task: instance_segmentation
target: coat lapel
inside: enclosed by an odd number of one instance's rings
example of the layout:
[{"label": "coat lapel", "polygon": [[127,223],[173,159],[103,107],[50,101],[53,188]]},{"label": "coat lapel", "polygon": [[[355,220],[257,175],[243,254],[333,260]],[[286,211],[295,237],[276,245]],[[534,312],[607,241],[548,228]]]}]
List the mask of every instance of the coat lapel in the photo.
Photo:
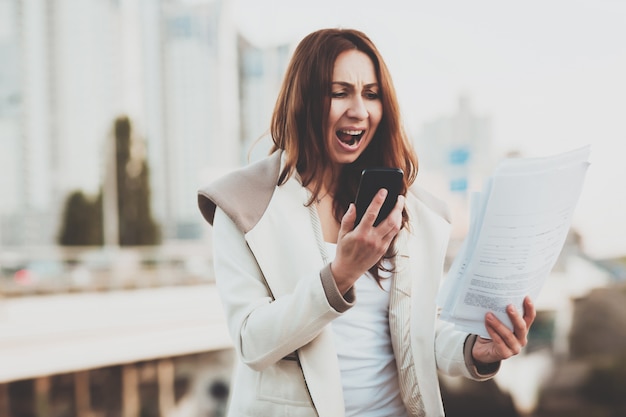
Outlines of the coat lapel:
[{"label": "coat lapel", "polygon": [[297,283],[297,277],[312,270],[321,269],[323,261],[311,225],[311,221],[308,208],[304,205],[308,196],[305,190],[296,180],[290,180],[285,184],[275,189],[274,195],[263,216],[254,228],[246,235],[246,239],[257,260],[265,276],[267,283],[275,298],[291,293]]},{"label": "coat lapel", "polygon": [[[312,226],[310,210],[305,205],[309,195],[296,179],[290,179],[287,183],[275,189],[275,193],[264,215],[257,225],[246,236],[247,242],[255,256],[274,299],[293,292],[299,277],[310,275],[312,271],[320,271],[324,265],[316,233],[322,234]],[[308,389],[319,417],[340,417],[344,415],[344,404],[338,362],[331,328],[327,325],[318,336],[306,345],[297,350]]]},{"label": "coat lapel", "polygon": [[448,241],[449,225],[446,221],[429,210],[418,200],[413,204],[407,205],[412,222],[411,230],[402,230],[397,239],[397,266],[390,296],[390,309],[389,314],[391,338],[400,374],[402,397],[411,416],[425,416],[427,411],[423,398],[436,398],[438,387],[434,384],[419,384],[421,380],[433,381],[438,379],[431,362],[434,360],[434,346],[435,330],[426,324],[435,322],[436,306],[433,294],[436,294],[443,267],[437,260],[443,261]]},{"label": "coat lapel", "polygon": [[411,233],[419,233],[419,220],[414,212],[410,214],[414,220],[412,232],[403,229],[399,234],[396,240],[396,249],[397,253],[395,271],[390,292],[389,322],[392,345],[398,369],[401,394],[410,416],[424,416],[424,407],[418,379],[418,373],[414,366],[413,350],[411,348],[411,334],[410,330],[411,322],[413,282],[421,271],[411,268],[415,264],[411,261],[414,254],[410,249]]}]

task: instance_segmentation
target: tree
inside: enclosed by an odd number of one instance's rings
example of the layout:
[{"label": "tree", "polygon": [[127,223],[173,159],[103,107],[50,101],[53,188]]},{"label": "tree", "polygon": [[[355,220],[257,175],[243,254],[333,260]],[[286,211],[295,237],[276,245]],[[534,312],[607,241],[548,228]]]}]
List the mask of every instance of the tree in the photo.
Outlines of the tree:
[{"label": "tree", "polygon": [[[149,169],[146,161],[144,144],[132,136],[132,126],[128,117],[122,116],[114,120],[112,140],[115,145],[115,162],[114,172],[108,175],[115,174],[119,245],[128,246],[155,245],[161,243],[161,229],[152,216],[150,201]],[[69,246],[86,245],[104,245],[103,191],[94,199],[89,199],[82,191],[73,191],[67,199],[58,240],[61,245]]]},{"label": "tree", "polygon": [[123,246],[142,245],[153,245],[161,242],[161,229],[152,216],[150,202],[151,192],[149,182],[149,171],[145,156],[145,149],[142,143],[132,137],[132,126],[128,117],[122,116],[115,120],[114,127],[114,138],[116,146],[116,168],[119,233],[119,244]]},{"label": "tree", "polygon": [[102,220],[102,211],[101,194],[94,199],[90,198],[81,191],[74,191],[67,198],[63,213],[61,231],[58,239],[60,244],[66,246],[80,246],[103,245]]}]

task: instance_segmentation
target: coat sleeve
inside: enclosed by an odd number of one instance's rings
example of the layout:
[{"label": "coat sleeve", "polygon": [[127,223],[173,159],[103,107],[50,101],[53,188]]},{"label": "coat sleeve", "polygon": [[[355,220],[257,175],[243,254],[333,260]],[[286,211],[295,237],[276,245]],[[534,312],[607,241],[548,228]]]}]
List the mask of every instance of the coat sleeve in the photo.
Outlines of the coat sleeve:
[{"label": "coat sleeve", "polygon": [[[443,373],[452,376],[463,376],[475,380],[485,380],[494,376],[499,368],[500,362],[479,368],[474,361],[471,352],[477,336],[473,335],[458,330],[450,323],[445,322],[439,319],[439,314],[434,314],[437,309],[434,305],[434,309],[432,312],[435,316],[435,357],[437,364],[437,369]],[[421,206],[428,209],[420,211],[423,215],[434,214],[438,221],[444,221],[449,224],[451,220],[450,213],[445,203],[423,189],[414,185],[410,190],[412,195],[420,202]],[[438,269],[438,278],[434,281],[440,283],[443,273],[443,261],[440,270]],[[434,298],[439,285],[432,289]],[[437,234],[432,231],[433,242]],[[413,210],[417,214],[417,207]]]},{"label": "coat sleeve", "polygon": [[[245,364],[256,370],[262,370],[289,355],[315,338],[324,327],[343,313],[331,304],[329,294],[333,290],[323,283],[328,280],[328,271],[312,271],[307,276],[295,277],[297,284],[293,292],[275,299],[270,292],[254,256],[247,245],[244,234],[226,214],[218,206],[213,222],[213,236],[214,266],[217,286],[226,315],[228,328],[236,349]],[[345,303],[349,309],[350,303],[348,299]]]},{"label": "coat sleeve", "polygon": [[469,334],[455,329],[453,325],[444,321],[437,319],[437,326],[435,347],[438,369],[446,375],[455,376],[463,376],[472,380],[481,381],[487,380],[493,377],[499,369],[501,361],[484,367],[478,367],[474,361],[471,352],[476,339],[476,335]]}]

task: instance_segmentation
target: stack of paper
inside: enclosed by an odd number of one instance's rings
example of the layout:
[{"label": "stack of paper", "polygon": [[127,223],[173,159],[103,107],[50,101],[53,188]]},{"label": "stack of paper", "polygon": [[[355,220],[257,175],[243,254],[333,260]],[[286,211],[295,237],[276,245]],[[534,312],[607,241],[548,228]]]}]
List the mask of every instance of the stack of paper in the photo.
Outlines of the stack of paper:
[{"label": "stack of paper", "polygon": [[506,305],[513,304],[523,313],[523,298],[528,295],[534,300],[538,296],[560,253],[568,233],[573,212],[578,201],[589,162],[590,146],[546,158],[528,158],[508,159],[502,162],[485,184],[482,192],[473,193],[470,204],[470,228],[441,288],[438,298],[442,319],[453,323],[460,329],[489,338],[484,325],[485,314],[490,310],[512,330],[512,324],[505,311]]}]

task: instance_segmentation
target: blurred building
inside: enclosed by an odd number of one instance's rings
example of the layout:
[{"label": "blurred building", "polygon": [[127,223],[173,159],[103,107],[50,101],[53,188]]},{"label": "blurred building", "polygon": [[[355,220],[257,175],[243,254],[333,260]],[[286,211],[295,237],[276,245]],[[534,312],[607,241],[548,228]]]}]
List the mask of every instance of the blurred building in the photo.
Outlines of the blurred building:
[{"label": "blurred building", "polygon": [[31,1],[3,0],[1,4],[4,9],[2,14],[9,23],[3,37],[14,59],[1,61],[12,72],[17,70],[19,75],[8,80],[12,88],[12,102],[17,107],[9,114],[11,128],[1,139],[2,154],[9,154],[14,161],[10,184],[4,184],[5,188],[18,190],[11,206],[2,201],[3,229],[2,242],[13,245],[36,245],[54,242],[61,206],[68,191],[79,189],[92,194],[99,190],[104,162],[101,157],[104,143],[114,117],[123,112],[133,114],[125,103],[132,92],[126,89],[123,78],[125,62],[121,59],[121,45],[123,36],[121,6],[113,2],[77,2],[69,0],[50,2],[38,0]]},{"label": "blurred building", "polygon": [[457,241],[465,236],[469,223],[469,197],[470,193],[481,189],[483,181],[491,174],[496,162],[493,151],[491,120],[488,116],[479,115],[472,109],[469,95],[460,95],[458,102],[458,107],[454,113],[437,118],[424,124],[413,142],[419,158],[419,169],[418,182],[435,193],[441,198],[445,199],[451,210],[453,219],[452,241]]},{"label": "blurred building", "polygon": [[0,0],[0,157],[5,174],[0,182],[0,190],[5,197],[0,203],[0,243],[13,246],[46,245],[55,243],[62,208],[68,194],[76,189],[95,195],[104,183],[106,150],[115,118],[124,114],[130,118],[137,136],[145,142],[150,173],[154,213],[168,239],[199,238],[202,224],[195,202],[196,189],[204,181],[203,172],[209,167],[224,170],[240,165],[239,102],[236,34],[228,0],[185,1],[181,0],[75,0],[43,1]]},{"label": "blurred building", "polygon": [[[199,220],[195,197],[200,180],[199,173],[205,166],[215,164],[222,165],[230,160],[229,166],[237,162],[226,140],[220,139],[220,103],[219,42],[220,6],[219,2],[192,4],[177,2],[164,2],[161,15],[162,37],[160,62],[155,62],[155,67],[160,65],[161,79],[153,80],[161,85],[162,93],[160,100],[162,107],[159,112],[163,117],[155,117],[151,128],[155,135],[162,137],[162,145],[152,150],[151,159],[161,172],[157,174],[159,180],[155,182],[156,202],[170,227],[169,238],[193,238],[199,236]],[[237,114],[232,114],[230,119],[237,121]],[[159,91],[158,84],[149,91]],[[232,70],[237,71],[234,62]]]},{"label": "blurred building", "polygon": [[[29,236],[33,234],[33,229],[45,230],[41,214],[45,211],[53,193],[51,187],[50,162],[47,158],[49,143],[44,140],[45,132],[49,127],[45,106],[48,105],[48,91],[42,88],[32,94],[38,94],[38,109],[32,102],[26,100],[26,93],[41,85],[46,69],[26,71],[23,62],[29,60],[35,68],[45,68],[47,58],[41,51],[41,46],[30,37],[22,36],[22,28],[38,18],[42,20],[41,14],[34,15],[32,19],[27,21],[25,7],[19,1],[5,0],[0,3],[0,87],[0,157],[3,163],[3,178],[0,182],[0,192],[7,195],[0,204],[0,236],[4,241],[13,242],[19,236]],[[41,34],[41,28],[34,29]]]},{"label": "blurred building", "polygon": [[287,65],[292,53],[291,46],[287,44],[268,47],[260,47],[240,35],[238,45],[240,65],[240,75],[241,119],[242,161],[253,160],[267,154],[271,143],[269,135],[270,120]]},{"label": "blurred building", "polygon": [[420,158],[420,163],[425,169],[443,174],[447,179],[447,189],[452,192],[465,195],[475,181],[479,181],[490,174],[494,163],[492,152],[493,146],[492,140],[491,121],[489,117],[476,114],[471,106],[470,97],[466,95],[460,95],[456,112],[450,115],[445,115],[424,124],[420,133],[415,140],[415,145]]}]

